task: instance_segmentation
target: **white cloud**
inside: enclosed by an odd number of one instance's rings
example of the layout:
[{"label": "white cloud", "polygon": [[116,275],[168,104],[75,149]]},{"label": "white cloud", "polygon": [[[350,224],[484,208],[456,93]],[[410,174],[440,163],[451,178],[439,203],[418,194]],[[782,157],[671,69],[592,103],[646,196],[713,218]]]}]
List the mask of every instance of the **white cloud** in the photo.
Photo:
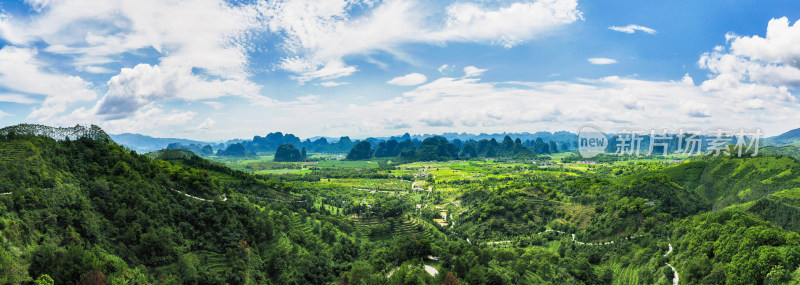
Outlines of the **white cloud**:
[{"label": "white cloud", "polygon": [[166,112],[158,108],[153,107],[139,110],[131,117],[123,119],[107,121],[102,123],[101,127],[108,130],[113,133],[132,132],[140,132],[148,130],[154,130],[162,127],[177,126],[181,126],[185,125],[195,117],[197,113],[192,111],[180,111],[174,110]]},{"label": "white cloud", "polygon": [[793,25],[789,26],[789,20],[785,17],[777,19],[773,19],[769,21],[765,38],[756,35],[749,37],[729,34],[726,38],[731,41],[730,48],[733,54],[768,63],[784,64],[796,67],[800,67],[800,20],[796,21]]},{"label": "white cloud", "polygon": [[208,105],[209,106],[210,106],[216,110],[219,110],[223,108],[226,105],[220,102],[212,101],[205,101],[201,103]]},{"label": "white cloud", "polygon": [[740,56],[722,51],[716,51],[703,54],[699,62],[700,67],[705,68],[716,74],[730,76],[738,80],[742,80],[761,84],[772,85],[785,85],[789,86],[800,87],[800,69],[784,63],[768,63],[758,60],[754,60],[744,56]]},{"label": "white cloud", "polygon": [[4,38],[9,42],[13,44],[18,44],[24,42],[24,38],[19,32],[15,30],[14,26],[11,23],[11,16],[3,13],[5,11],[0,10],[0,37]]},{"label": "white cloud", "polygon": [[8,113],[1,110],[0,111],[0,118],[6,117],[9,116],[13,116],[13,114]]},{"label": "white cloud", "polygon": [[442,73],[449,68],[449,65],[448,64],[444,64],[440,66],[437,70],[441,73]]},{"label": "white cloud", "polygon": [[463,70],[465,74],[465,77],[475,77],[480,76],[488,69],[481,69],[474,66],[468,66],[463,69]]},{"label": "white cloud", "polygon": [[82,66],[78,67],[78,70],[90,73],[100,74],[113,73],[114,73],[114,71],[108,68],[100,66],[94,66],[91,65],[87,66]]},{"label": "white cloud", "polygon": [[190,101],[217,98],[228,95],[239,96],[250,99],[253,103],[264,104],[272,104],[271,100],[258,95],[260,87],[250,82],[236,79],[218,80],[206,80],[192,73],[189,67],[171,67],[163,68],[157,65],[140,64],[132,68],[125,68],[117,75],[108,80],[108,91],[97,104],[94,109],[96,113],[106,119],[117,119],[129,116],[139,109],[152,103],[170,99],[181,99]]},{"label": "white cloud", "polygon": [[256,5],[231,5],[222,0],[176,1],[142,0],[123,0],[93,1],[80,0],[76,1],[29,1],[30,6],[41,12],[24,18],[7,18],[1,21],[0,31],[11,30],[11,32],[3,32],[2,36],[14,43],[23,45],[41,40],[48,44],[45,51],[75,56],[74,63],[80,70],[107,72],[95,65],[114,61],[119,54],[151,48],[164,55],[162,62],[174,61],[204,69],[211,74],[230,78],[246,76],[246,48],[243,44],[247,39],[247,32],[260,25]]},{"label": "white cloud", "polygon": [[69,126],[76,124],[96,124],[109,133],[150,133],[154,131],[159,131],[163,129],[168,129],[170,133],[175,133],[177,129],[184,128],[193,128],[187,124],[193,120],[197,113],[192,111],[184,111],[176,110],[166,111],[158,107],[154,104],[150,104],[133,112],[130,116],[118,119],[104,119],[99,117],[93,109],[88,109],[81,107],[66,115],[53,120],[52,124]]},{"label": "white cloud", "polygon": [[281,64],[281,67],[292,72],[302,74],[291,78],[296,79],[300,84],[316,79],[329,80],[348,76],[357,71],[357,67],[353,66],[347,66],[340,60],[333,60],[329,61],[321,68],[317,69],[319,66],[309,62],[305,59],[296,57],[289,59],[284,59]]},{"label": "white cloud", "polygon": [[[475,77],[452,78],[442,77],[416,87],[399,97],[373,103],[326,108],[316,111],[318,119],[324,122],[333,121],[338,124],[325,124],[324,132],[372,135],[382,134],[389,135],[396,133],[395,124],[421,133],[437,133],[453,131],[478,133],[502,131],[573,130],[587,122],[592,122],[610,130],[618,130],[624,127],[663,128],[674,130],[691,127],[706,128],[722,125],[730,127],[759,127],[770,133],[784,130],[788,121],[797,122],[798,106],[767,100],[734,101],[727,99],[729,95],[707,90],[702,86],[696,86],[685,76],[672,81],[653,81],[614,76],[595,79],[585,79],[578,82],[551,81],[539,82],[485,82]],[[402,118],[389,121],[385,118]]]},{"label": "white cloud", "polygon": [[[752,36],[739,36],[731,34],[726,35],[730,47],[718,46],[710,52],[704,53],[697,62],[699,66],[710,71],[709,79],[703,82],[700,86],[704,91],[717,94],[735,105],[737,110],[744,111],[751,109],[764,109],[768,107],[771,111],[775,104],[786,106],[795,106],[797,99],[789,90],[800,86],[800,49],[796,45],[800,40],[800,23],[798,22],[791,26],[786,18],[769,20],[766,37]],[[764,102],[771,102],[766,106]]]},{"label": "white cloud", "polygon": [[730,45],[729,49],[721,46],[715,48],[714,51],[703,54],[698,63],[702,67],[718,75],[715,80],[734,80],[764,85],[777,86],[800,87],[800,46],[800,20],[790,27],[788,20],[784,18],[769,20],[766,37],[754,36],[739,36],[731,34],[725,35]]},{"label": "white cloud", "polygon": [[657,31],[653,29],[646,27],[643,26],[630,24],[631,25],[623,26],[612,26],[607,29],[609,29],[620,32],[627,33],[631,34],[636,32],[637,31],[641,31],[649,34],[653,34],[657,33]]},{"label": "white cloud", "polygon": [[50,0],[25,0],[25,3],[29,4],[35,11],[39,12],[50,3]]},{"label": "white cloud", "polygon": [[45,98],[41,105],[33,110],[28,117],[42,120],[51,118],[66,110],[69,105],[77,102],[95,100],[96,94],[91,88],[91,84],[79,77],[58,74],[45,71],[47,66],[36,59],[37,50],[10,46],[5,46],[0,51],[0,85],[11,90],[28,94],[44,95]]},{"label": "white cloud", "polygon": [[302,104],[311,104],[315,103],[319,101],[320,97],[316,95],[305,95],[307,96],[302,96],[298,97],[296,102]]},{"label": "white cloud", "polygon": [[209,130],[214,128],[216,122],[212,119],[210,118],[206,118],[206,120],[204,121],[199,125],[195,128],[202,130]]},{"label": "white cloud", "polygon": [[23,94],[5,93],[0,93],[0,102],[8,102],[22,104],[32,104],[38,102],[38,101],[33,99],[28,96],[22,95]]},{"label": "white cloud", "polygon": [[613,64],[617,62],[616,60],[608,58],[588,58],[587,61],[588,61],[592,64],[598,65],[602,65]]},{"label": "white cloud", "polygon": [[351,84],[348,82],[344,82],[330,81],[326,81],[319,84],[320,85],[324,87],[334,87],[346,85]]},{"label": "white cloud", "polygon": [[447,7],[447,23],[445,28],[440,31],[432,33],[432,37],[447,41],[492,42],[508,47],[529,39],[540,33],[561,25],[571,23],[582,19],[582,15],[577,9],[577,1],[554,1],[537,1],[525,3],[514,3],[509,6],[494,9],[484,7],[474,3],[455,3]]},{"label": "white cloud", "polygon": [[419,122],[421,122],[431,127],[453,127],[455,123],[454,117],[450,116],[444,116],[440,113],[422,113],[418,118]]},{"label": "white cloud", "polygon": [[399,77],[394,78],[386,82],[391,85],[406,86],[412,86],[419,85],[427,81],[427,77],[425,75],[418,73],[412,73]]},{"label": "white cloud", "polygon": [[[158,65],[140,64],[132,68],[124,68],[108,82],[109,90],[94,109],[104,119],[116,119],[133,115],[138,109],[158,101],[171,99],[194,100],[218,98],[222,96],[240,96],[256,104],[267,105],[274,101],[259,95],[260,86],[248,80],[248,52],[259,47],[249,44],[252,32],[264,25],[259,19],[258,3],[232,4],[223,0],[176,1],[145,0],[70,1],[28,0],[28,4],[37,12],[25,17],[12,17],[0,13],[0,37],[18,46],[43,45],[42,51],[67,58],[77,71],[100,74],[117,72],[106,66],[111,63],[117,63],[125,57],[152,57],[146,53],[158,52]],[[89,83],[78,77],[50,74],[41,70],[53,70],[52,66],[41,65],[35,60],[36,50],[31,48],[15,48],[6,46],[0,56],[0,84],[18,92],[47,95],[41,107],[30,114],[30,118],[51,119],[73,102],[94,100],[96,96]]]},{"label": "white cloud", "polygon": [[691,117],[701,118],[710,117],[711,113],[709,108],[706,104],[691,101],[681,104],[681,108],[685,113]]},{"label": "white cloud", "polygon": [[357,1],[340,0],[336,1],[288,0],[266,3],[261,11],[267,18],[267,26],[270,31],[285,36],[283,48],[289,54],[277,67],[298,74],[294,78],[301,83],[320,78],[328,80],[351,75],[357,68],[344,63],[343,57],[353,55],[367,56],[376,52],[385,52],[406,59],[397,47],[403,44],[418,42],[438,44],[450,42],[475,42],[502,45],[508,47],[533,38],[562,25],[571,23],[582,19],[575,0],[542,0],[524,3],[515,3],[501,7],[490,7],[466,3],[454,3],[444,9],[445,17],[436,19],[425,15],[435,15],[426,11],[436,8],[432,2],[421,3],[415,0],[400,0],[388,1],[377,4],[366,4],[370,9],[356,17],[350,14],[352,7],[365,7]]},{"label": "white cloud", "polygon": [[687,73],[682,77],[681,82],[682,82],[687,85],[692,86],[694,86],[694,82],[691,76]]}]

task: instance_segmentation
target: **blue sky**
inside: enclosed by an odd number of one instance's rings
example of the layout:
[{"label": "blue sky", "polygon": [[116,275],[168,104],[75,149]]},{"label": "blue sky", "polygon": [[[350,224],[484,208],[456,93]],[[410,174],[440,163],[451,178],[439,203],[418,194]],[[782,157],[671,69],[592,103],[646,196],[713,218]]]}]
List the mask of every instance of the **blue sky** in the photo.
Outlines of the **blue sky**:
[{"label": "blue sky", "polygon": [[323,1],[301,0],[271,1],[43,0],[3,1],[0,10],[0,126],[25,122],[55,125],[97,124],[111,133],[133,132],[155,136],[215,140],[250,137],[278,130],[305,137],[318,135],[364,137],[409,133],[574,131],[589,122],[610,130],[626,127],[651,128],[760,128],[771,136],[800,126],[796,94],[800,81],[800,5],[792,1],[579,1],[565,0],[515,1]]}]

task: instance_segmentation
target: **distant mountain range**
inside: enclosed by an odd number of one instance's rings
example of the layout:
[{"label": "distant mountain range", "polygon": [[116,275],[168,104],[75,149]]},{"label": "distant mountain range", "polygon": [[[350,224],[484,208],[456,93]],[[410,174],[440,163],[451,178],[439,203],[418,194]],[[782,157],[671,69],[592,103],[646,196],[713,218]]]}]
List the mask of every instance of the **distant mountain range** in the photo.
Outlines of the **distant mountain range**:
[{"label": "distant mountain range", "polygon": [[[462,141],[473,140],[480,140],[485,139],[490,140],[493,138],[497,140],[502,140],[507,135],[514,139],[519,138],[524,141],[529,140],[533,141],[537,138],[541,138],[546,142],[553,140],[561,142],[568,142],[577,141],[577,134],[565,131],[558,131],[554,133],[548,132],[541,132],[531,133],[527,132],[507,133],[506,132],[489,134],[483,133],[478,134],[460,133],[424,134],[420,134],[384,137],[369,137],[363,140],[372,141],[383,141],[393,139],[400,141],[407,139],[412,139],[423,140],[430,137],[439,136],[444,137],[450,140],[458,139]],[[323,138],[330,143],[337,143],[341,138],[337,137],[314,136],[307,139],[314,141]],[[238,143],[248,141],[240,139],[234,139],[226,142],[226,145],[234,143]]]},{"label": "distant mountain range", "polygon": [[789,145],[800,146],[800,128],[794,129],[786,132],[780,135],[772,137],[766,139],[769,143],[780,146]]},{"label": "distant mountain range", "polygon": [[[145,135],[128,133],[114,134],[109,135],[114,141],[138,152],[148,152],[165,149],[172,143],[174,148],[176,142],[184,146],[196,145],[198,148],[209,144],[214,150],[223,149],[231,144],[241,143],[247,146],[265,139],[259,136],[254,137],[252,140],[244,139],[235,139],[229,140],[224,143],[216,143],[177,138],[158,138]],[[546,142],[552,141],[573,143],[577,141],[577,135],[566,131],[560,131],[555,133],[545,132],[537,132],[532,134],[527,132],[517,133],[472,134],[464,133],[424,134],[419,134],[413,135],[405,134],[401,136],[383,137],[372,137],[364,139],[373,143],[393,139],[400,141],[407,139],[416,140],[423,140],[428,137],[441,136],[451,140],[458,139],[463,141],[472,140],[494,139],[501,141],[507,135],[514,139],[518,138],[524,141],[540,138]],[[347,152],[354,142],[350,142],[348,137],[343,137],[338,138],[330,137],[315,136],[306,140],[309,142],[314,141],[321,142],[320,139],[325,139],[326,143],[337,143],[343,138],[349,142],[342,143],[341,149],[336,148],[341,152]],[[291,143],[300,146],[301,140],[293,135],[285,134],[289,139],[283,139],[283,135],[281,135],[280,143]],[[274,150],[279,143],[274,144],[267,149]],[[310,150],[315,149],[310,146]],[[277,133],[269,135],[276,135]]]},{"label": "distant mountain range", "polygon": [[[255,142],[267,139],[259,136],[249,139],[237,139],[229,140],[224,143],[207,142],[177,138],[158,138],[140,134],[124,133],[108,135],[116,142],[139,152],[148,152],[167,148],[171,144],[179,143],[184,146],[195,145],[201,147],[209,144],[214,150],[223,149],[231,144],[240,143],[249,146]],[[441,136],[451,140],[457,139],[461,141],[491,139],[501,140],[507,135],[514,139],[518,138],[524,141],[528,140],[533,141],[539,138],[546,142],[553,140],[559,142],[576,142],[578,138],[577,134],[565,131],[559,131],[554,133],[548,132],[540,132],[530,133],[526,132],[516,133],[473,134],[463,133],[421,134],[386,137],[372,137],[364,139],[373,143],[393,139],[400,141],[407,139],[416,140],[423,140],[428,137]],[[800,128],[798,128],[773,137],[765,138],[765,145],[774,145],[778,146],[789,145],[800,146]],[[308,143],[325,139],[326,143],[336,143],[346,137],[339,138],[316,136],[303,141],[293,135],[285,134],[291,140],[281,139],[282,143],[291,143],[300,146],[301,142]],[[340,151],[347,151],[353,142],[343,144]],[[274,146],[270,145],[269,150],[273,150],[280,143],[276,143]]]},{"label": "distant mountain range", "polygon": [[157,138],[140,134],[124,133],[122,134],[113,134],[109,135],[111,139],[120,144],[141,153],[159,150],[167,148],[170,143],[179,143],[185,145],[190,145],[194,144],[201,145],[209,145],[214,146],[218,144],[213,143],[177,138]]}]

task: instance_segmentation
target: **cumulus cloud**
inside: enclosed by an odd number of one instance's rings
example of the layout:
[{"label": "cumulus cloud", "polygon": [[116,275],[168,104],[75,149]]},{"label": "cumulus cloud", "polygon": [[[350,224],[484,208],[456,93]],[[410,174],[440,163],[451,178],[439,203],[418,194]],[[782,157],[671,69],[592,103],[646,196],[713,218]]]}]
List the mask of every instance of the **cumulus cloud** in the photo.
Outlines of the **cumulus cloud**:
[{"label": "cumulus cloud", "polygon": [[108,90],[102,99],[97,104],[95,108],[96,114],[106,119],[117,119],[129,116],[139,109],[152,103],[168,99],[181,99],[190,101],[217,98],[227,95],[235,95],[252,99],[255,103],[270,104],[270,100],[263,98],[260,102],[258,92],[260,87],[247,81],[243,81],[235,79],[219,80],[206,80],[192,73],[189,67],[162,68],[157,65],[139,64],[133,68],[125,68],[117,75],[108,80]]},{"label": "cumulus cloud", "polygon": [[130,116],[124,118],[99,120],[98,116],[94,110],[81,107],[64,116],[54,119],[61,125],[88,124],[97,124],[109,133],[145,133],[155,131],[159,131],[163,128],[169,128],[170,133],[174,133],[176,128],[181,127],[191,128],[192,126],[188,125],[195,117],[197,113],[193,111],[169,110],[168,112],[155,104],[151,104],[133,112]]},{"label": "cumulus cloud", "polygon": [[473,3],[455,3],[447,7],[447,23],[445,28],[431,34],[435,38],[439,38],[443,41],[452,40],[456,41],[491,42],[510,47],[518,43],[532,38],[539,33],[550,30],[558,26],[574,22],[582,19],[582,15],[577,9],[577,1],[559,1],[537,1],[525,3],[514,3],[506,7],[489,8]]},{"label": "cumulus cloud", "polygon": [[[69,105],[77,102],[95,100],[96,94],[92,89],[92,84],[79,77],[59,74],[47,71],[47,66],[36,58],[38,53],[36,49],[5,46],[0,51],[0,85],[11,90],[27,94],[44,95],[44,100],[41,105],[33,110],[28,117],[41,120],[52,118],[60,113],[65,111]],[[14,99],[19,102],[32,103],[19,95],[5,95],[6,100]]]},{"label": "cumulus cloud", "polygon": [[[424,17],[431,14],[424,11],[435,9],[432,2],[421,3],[415,0],[397,0],[378,3],[341,0],[320,2],[311,0],[287,0],[266,3],[260,11],[266,16],[269,31],[284,36],[283,50],[288,54],[277,67],[298,74],[294,78],[302,83],[319,78],[325,80],[348,76],[357,71],[357,67],[344,63],[343,57],[353,55],[366,55],[377,52],[384,52],[404,58],[397,50],[399,45],[417,42],[439,44],[450,42],[474,42],[500,45],[510,47],[520,42],[532,39],[560,26],[582,20],[581,12],[577,10],[577,0],[542,0],[494,7],[469,3],[454,3],[444,8],[444,18]],[[367,7],[366,12],[354,16],[351,11],[355,7]]]},{"label": "cumulus cloud", "polygon": [[699,62],[700,66],[722,76],[729,76],[738,80],[742,80],[760,84],[800,87],[800,46],[800,20],[793,25],[789,25],[789,21],[785,18],[773,19],[769,22],[765,38],[756,35],[748,37],[729,34],[725,36],[730,44],[729,48],[719,46],[711,52],[703,54]]},{"label": "cumulus cloud", "polygon": [[204,69],[211,74],[227,77],[241,77],[246,75],[246,48],[247,32],[259,26],[257,5],[231,5],[222,0],[178,1],[137,0],[111,0],[103,1],[27,1],[39,13],[26,17],[0,19],[0,36],[18,45],[24,45],[39,41],[47,43],[45,51],[75,56],[74,63],[81,71],[107,73],[108,69],[97,64],[112,63],[119,54],[151,48],[164,55],[163,61],[189,62],[195,67]]},{"label": "cumulus cloud", "polygon": [[613,64],[617,62],[616,60],[608,58],[588,58],[587,61],[588,61],[592,64],[598,65],[602,65]]},{"label": "cumulus cloud", "polygon": [[710,117],[711,113],[709,108],[706,104],[691,101],[681,104],[681,108],[685,113],[691,117],[701,118]]},{"label": "cumulus cloud", "polygon": [[391,85],[405,86],[412,86],[419,85],[427,81],[427,77],[425,75],[418,73],[412,73],[399,77],[394,78],[386,82]]},{"label": "cumulus cloud", "polygon": [[213,129],[216,123],[213,119],[209,118],[205,118],[207,119],[204,121],[199,125],[195,128],[202,130],[208,130]]},{"label": "cumulus cloud", "polygon": [[420,116],[418,120],[428,126],[433,127],[451,127],[455,125],[453,116],[444,116],[439,113],[425,113]]},{"label": "cumulus cloud", "polygon": [[386,129],[394,130],[410,128],[412,125],[406,119],[402,118],[393,118],[391,119],[385,119],[382,124]]},{"label": "cumulus cloud", "polygon": [[719,94],[729,101],[734,102],[739,110],[764,108],[764,102],[774,102],[780,104],[796,103],[796,98],[789,90],[800,86],[800,47],[800,21],[791,26],[786,18],[770,19],[765,37],[755,36],[740,36],[732,34],[725,35],[730,46],[717,46],[712,51],[704,53],[697,62],[699,66],[711,72],[710,79],[703,82],[701,86],[704,91]]},{"label": "cumulus cloud", "polygon": [[694,86],[694,81],[692,77],[687,73],[682,77],[681,82],[682,82],[687,85],[692,86]]},{"label": "cumulus cloud", "polygon": [[[35,58],[38,51],[65,58],[77,71],[96,74],[116,74],[108,82],[108,91],[94,108],[88,109],[100,120],[114,120],[134,115],[139,109],[162,100],[180,99],[189,101],[218,98],[224,96],[239,96],[259,105],[270,105],[273,101],[260,95],[260,86],[250,81],[248,52],[259,48],[251,43],[250,38],[253,32],[263,28],[259,10],[262,1],[235,4],[222,0],[178,1],[141,0],[67,1],[29,0],[27,4],[37,12],[25,17],[13,17],[0,12],[0,37],[18,47],[6,46],[0,54],[0,77],[0,84],[20,93],[46,95],[44,102],[30,114],[30,118],[52,119],[74,102],[95,100],[96,96],[90,84],[79,77],[54,74],[42,70],[53,70],[52,66],[42,66]],[[108,66],[122,64],[125,57],[139,58],[152,56],[146,54],[156,52],[158,64],[139,64],[134,67],[114,70]],[[26,48],[35,45],[40,49]]]},{"label": "cumulus cloud", "polygon": [[653,34],[657,33],[657,31],[653,29],[646,27],[638,25],[630,24],[631,25],[623,26],[612,26],[607,29],[630,34],[637,32],[635,31],[641,31],[649,34]]},{"label": "cumulus cloud", "polygon": [[731,41],[730,48],[734,55],[747,57],[751,59],[769,63],[784,64],[795,67],[800,67],[800,19],[791,26],[786,16],[778,19],[773,19],[769,21],[765,37],[761,37],[756,35],[748,37],[746,36],[738,36],[730,34],[726,37]]},{"label": "cumulus cloud", "polygon": [[179,111],[177,110],[165,111],[159,108],[153,107],[141,109],[136,112],[130,117],[122,119],[106,121],[102,123],[101,127],[108,130],[113,133],[130,132],[137,132],[157,129],[161,127],[176,126],[184,126],[198,114],[192,111]]},{"label": "cumulus cloud", "polygon": [[[768,100],[749,100],[745,106],[728,99],[728,95],[707,90],[701,85],[695,85],[688,76],[671,81],[652,81],[627,77],[611,76],[596,79],[586,79],[576,82],[555,81],[487,82],[475,77],[443,77],[430,81],[404,93],[402,97],[361,105],[351,105],[330,110],[318,110],[320,117],[333,118],[341,124],[325,126],[328,132],[347,132],[351,134],[358,130],[367,130],[370,135],[380,132],[387,134],[395,133],[394,129],[380,123],[388,121],[384,118],[404,118],[391,121],[405,128],[421,132],[436,133],[451,131],[455,128],[460,131],[476,133],[496,131],[499,126],[506,131],[535,131],[555,127],[571,130],[589,121],[613,130],[625,127],[666,128],[673,130],[690,127],[705,128],[720,124],[732,127],[759,127],[769,132],[782,131],[780,122],[796,120],[797,106]],[[762,111],[771,110],[768,114]]]},{"label": "cumulus cloud", "polygon": [[488,69],[481,69],[474,66],[468,66],[463,69],[463,70],[465,74],[465,77],[475,77],[480,76]]}]

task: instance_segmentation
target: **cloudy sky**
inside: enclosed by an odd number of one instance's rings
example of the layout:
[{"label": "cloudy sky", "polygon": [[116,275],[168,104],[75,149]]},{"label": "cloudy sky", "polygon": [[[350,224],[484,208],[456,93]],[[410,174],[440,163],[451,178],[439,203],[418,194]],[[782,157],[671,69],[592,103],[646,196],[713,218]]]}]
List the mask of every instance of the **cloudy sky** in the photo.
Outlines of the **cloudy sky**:
[{"label": "cloudy sky", "polygon": [[800,6],[794,1],[604,1],[544,0],[534,1],[308,0],[265,1],[257,0],[4,0],[0,2],[0,126],[25,122],[53,125],[97,124],[111,133],[135,132],[155,136],[215,140],[252,137],[274,131],[290,132],[303,137],[348,135],[358,138],[409,133],[575,131],[586,122],[611,131],[620,128],[759,127],[772,136],[800,126],[800,40]]}]

